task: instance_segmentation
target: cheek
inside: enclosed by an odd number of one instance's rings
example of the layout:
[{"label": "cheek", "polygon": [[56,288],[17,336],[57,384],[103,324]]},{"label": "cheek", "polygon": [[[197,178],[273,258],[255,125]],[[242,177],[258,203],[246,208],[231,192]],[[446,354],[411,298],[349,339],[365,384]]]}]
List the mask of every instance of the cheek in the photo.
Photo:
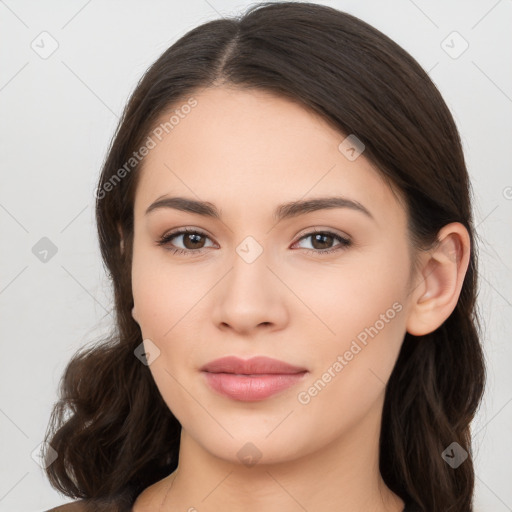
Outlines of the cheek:
[{"label": "cheek", "polygon": [[190,398],[179,383],[186,382],[186,371],[190,371],[195,363],[192,359],[192,351],[190,323],[196,313],[192,307],[201,297],[201,290],[191,282],[190,272],[184,272],[183,267],[165,264],[165,255],[159,254],[159,250],[140,248],[134,248],[132,267],[132,289],[137,316],[143,339],[149,339],[158,347],[159,355],[150,365],[149,369],[163,399],[179,420],[183,421],[183,411],[187,411]]},{"label": "cheek", "polygon": [[[365,401],[372,401],[382,392],[395,364],[405,334],[406,316],[406,294],[409,263],[406,249],[396,251],[391,244],[377,252],[365,254],[345,262],[343,266],[327,267],[316,274],[315,279],[309,282],[309,288],[303,285],[298,294],[320,320],[304,320],[301,330],[309,339],[322,338],[320,346],[314,352],[315,369],[313,382],[318,380],[318,390],[314,389],[304,397],[306,401],[318,391],[325,397],[315,402],[325,404],[324,400],[340,400],[355,407],[361,407]],[[306,349],[311,352],[311,346]]]},{"label": "cheek", "polygon": [[[326,438],[357,427],[370,410],[375,411],[374,407],[384,396],[386,385],[393,370],[405,332],[405,309],[401,303],[399,291],[392,293],[393,287],[387,289],[388,294],[371,295],[371,289],[367,288],[370,295],[347,296],[350,300],[340,304],[337,309],[338,315],[333,315],[329,325],[336,334],[325,337],[320,346],[312,355],[315,359],[313,375],[298,391],[297,401],[304,418],[322,418],[321,434]],[[327,305],[332,304],[332,297]]]},{"label": "cheek", "polygon": [[397,250],[390,244],[380,246],[373,249],[349,253],[338,262],[316,263],[313,276],[310,268],[281,269],[283,279],[301,300],[308,310],[307,318],[316,317],[315,325],[318,329],[318,334],[328,341],[343,340],[353,337],[376,323],[383,314],[395,320],[398,306],[392,307],[396,302],[405,309],[405,304],[409,263],[408,253],[405,247]]},{"label": "cheek", "polygon": [[157,249],[135,248],[132,265],[132,291],[139,324],[145,337],[163,338],[173,327],[201,297],[201,289],[196,279],[197,275],[185,270],[183,266],[170,264],[164,249]]}]

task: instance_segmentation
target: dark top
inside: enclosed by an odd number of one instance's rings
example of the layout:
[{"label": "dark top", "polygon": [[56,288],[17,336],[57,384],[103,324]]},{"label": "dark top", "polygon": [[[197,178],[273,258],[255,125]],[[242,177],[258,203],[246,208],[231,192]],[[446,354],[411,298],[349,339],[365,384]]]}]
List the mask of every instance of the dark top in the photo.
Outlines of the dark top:
[{"label": "dark top", "polygon": [[415,503],[409,500],[404,500],[405,504],[405,506],[403,510],[403,512],[421,512],[419,508],[417,507]]}]

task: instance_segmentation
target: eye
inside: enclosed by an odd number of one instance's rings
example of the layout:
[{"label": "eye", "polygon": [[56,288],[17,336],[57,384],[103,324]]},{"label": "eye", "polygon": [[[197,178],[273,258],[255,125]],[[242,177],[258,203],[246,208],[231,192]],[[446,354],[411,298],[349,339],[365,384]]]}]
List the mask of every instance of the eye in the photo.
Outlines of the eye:
[{"label": "eye", "polygon": [[[176,254],[189,254],[192,252],[200,252],[204,247],[204,242],[201,242],[201,238],[209,238],[206,234],[198,230],[186,228],[184,229],[178,230],[164,235],[161,239],[157,241],[157,246],[164,246],[166,250]],[[168,247],[171,243],[172,239],[183,237],[182,242],[184,244],[184,248],[174,247]]]},{"label": "eye", "polygon": [[[162,246],[167,250],[174,254],[180,254],[189,255],[192,253],[200,253],[205,248],[204,241],[200,239],[210,239],[207,235],[200,230],[188,228],[185,228],[165,234],[161,239],[156,242],[158,246]],[[320,230],[316,230],[301,237],[294,245],[311,237],[313,249],[306,249],[306,252],[314,254],[327,254],[343,250],[352,244],[351,240],[333,232]],[[180,238],[181,236],[184,248],[173,247],[172,240]],[[332,247],[332,243],[339,242]]]},{"label": "eye", "polygon": [[[313,248],[318,250],[307,249],[307,252],[315,254],[326,254],[335,252],[346,249],[348,247],[352,244],[351,240],[335,233],[328,231],[315,230],[315,231],[308,233],[299,239],[298,244],[301,240],[305,240],[309,238],[312,240],[311,244]],[[333,247],[325,247],[330,245],[337,240],[339,243]]]}]

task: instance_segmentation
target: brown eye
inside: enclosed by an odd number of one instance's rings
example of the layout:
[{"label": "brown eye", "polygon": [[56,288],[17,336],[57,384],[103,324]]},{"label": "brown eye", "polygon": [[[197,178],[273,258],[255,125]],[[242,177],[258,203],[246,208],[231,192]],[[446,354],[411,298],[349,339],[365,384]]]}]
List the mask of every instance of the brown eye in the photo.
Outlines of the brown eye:
[{"label": "brown eye", "polygon": [[312,235],[312,246],[316,249],[327,249],[331,248],[331,244],[334,242],[335,238],[332,236],[328,234],[314,234],[316,235]]},{"label": "brown eye", "polygon": [[300,239],[298,243],[303,240],[311,239],[311,244],[312,249],[306,249],[308,252],[318,254],[325,254],[334,252],[345,249],[351,245],[351,241],[350,240],[339,235],[328,231],[315,231],[307,234]]},{"label": "brown eye", "polygon": [[[203,249],[207,248],[204,241],[209,240],[208,236],[200,231],[192,229],[184,229],[172,232],[163,236],[156,244],[162,246],[173,253],[180,254],[186,254],[201,253]],[[298,240],[297,244],[303,240],[311,239],[311,245],[312,249],[306,249],[307,252],[321,255],[339,251],[351,246],[352,241],[330,231],[315,231],[305,235]],[[175,246],[180,237],[183,248]]]},{"label": "brown eye", "polygon": [[[199,231],[190,229],[184,229],[164,235],[157,243],[156,245],[163,246],[168,250],[174,253],[178,253],[183,254],[188,253],[199,252],[205,247],[205,240],[210,238],[207,235]],[[173,247],[175,244],[175,240],[179,241],[180,237],[183,248],[179,247]]]},{"label": "brown eye", "polygon": [[196,249],[201,248],[204,244],[204,239],[202,244],[201,242],[201,238],[205,238],[201,234],[197,233],[187,233],[181,236],[183,236],[183,242],[184,246],[188,249]]}]

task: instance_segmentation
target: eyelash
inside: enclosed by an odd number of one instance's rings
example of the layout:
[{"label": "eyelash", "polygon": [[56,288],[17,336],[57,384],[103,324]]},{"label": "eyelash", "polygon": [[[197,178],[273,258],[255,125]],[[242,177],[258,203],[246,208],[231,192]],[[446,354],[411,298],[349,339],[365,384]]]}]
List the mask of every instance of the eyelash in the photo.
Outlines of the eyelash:
[{"label": "eyelash", "polygon": [[[164,246],[164,248],[174,254],[179,254],[190,255],[190,253],[200,253],[204,248],[194,250],[192,249],[183,249],[179,248],[165,247],[175,237],[185,234],[197,234],[209,238],[207,234],[195,229],[184,228],[167,234],[161,237],[161,239],[156,242],[158,246]],[[333,253],[346,249],[352,245],[352,241],[337,234],[326,230],[315,230],[302,236],[296,243],[315,234],[322,234],[331,236],[339,241],[340,244],[330,249],[320,250],[308,249],[304,249],[308,254],[323,255]]]}]

